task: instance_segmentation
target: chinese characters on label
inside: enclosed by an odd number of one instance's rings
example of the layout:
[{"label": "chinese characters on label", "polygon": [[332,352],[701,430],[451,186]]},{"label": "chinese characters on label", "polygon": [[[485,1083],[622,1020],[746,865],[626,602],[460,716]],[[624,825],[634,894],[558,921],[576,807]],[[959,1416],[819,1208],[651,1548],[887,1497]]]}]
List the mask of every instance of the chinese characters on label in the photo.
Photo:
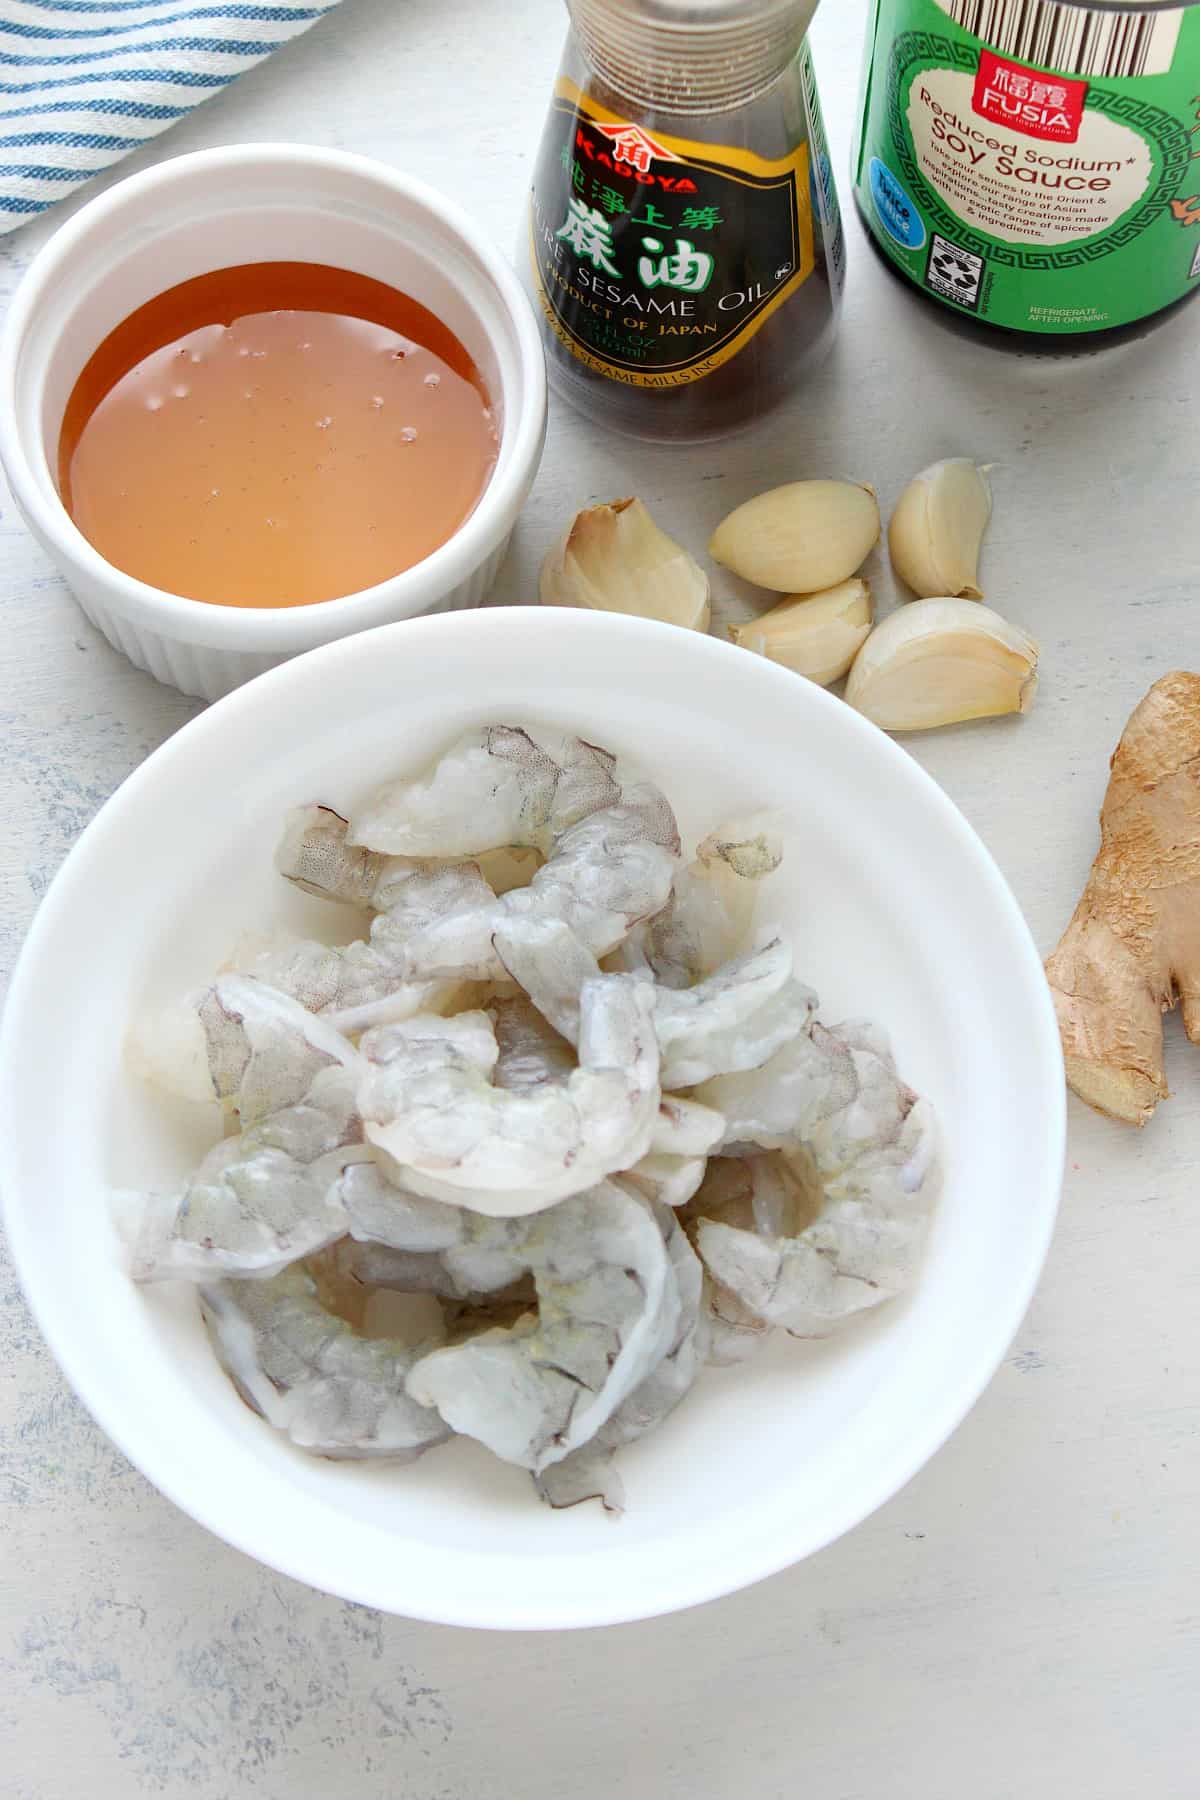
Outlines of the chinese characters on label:
[{"label": "chinese characters on label", "polygon": [[[652,289],[661,285],[695,294],[705,291],[715,269],[715,256],[698,248],[688,236],[676,235],[673,249],[668,251],[663,238],[647,234],[640,239],[642,249],[652,254],[640,256],[635,267],[642,286]],[[615,262],[612,226],[605,212],[572,195],[567,200],[567,216],[555,235],[595,268],[620,279],[621,272]],[[686,207],[680,219],[680,227],[695,230],[712,230],[722,221],[717,207]],[[660,227],[668,223],[653,203],[646,203],[645,212],[632,221]],[[614,195],[622,203],[619,210],[626,211],[622,195]]]},{"label": "chinese characters on label", "polygon": [[1088,90],[1087,81],[1026,68],[984,47],[980,52],[972,102],[975,111],[986,120],[1020,130],[1021,134],[1058,142],[1077,142]]}]

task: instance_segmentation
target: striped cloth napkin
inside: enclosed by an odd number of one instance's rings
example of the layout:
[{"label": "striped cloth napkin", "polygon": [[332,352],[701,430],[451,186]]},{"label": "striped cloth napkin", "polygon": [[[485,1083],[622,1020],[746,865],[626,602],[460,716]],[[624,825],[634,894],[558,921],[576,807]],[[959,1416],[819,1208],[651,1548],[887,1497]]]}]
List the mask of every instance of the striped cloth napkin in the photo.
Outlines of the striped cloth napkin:
[{"label": "striped cloth napkin", "polygon": [[188,114],[195,106],[332,10],[339,0],[254,4],[245,0],[61,0],[0,0],[0,233],[14,229]]}]

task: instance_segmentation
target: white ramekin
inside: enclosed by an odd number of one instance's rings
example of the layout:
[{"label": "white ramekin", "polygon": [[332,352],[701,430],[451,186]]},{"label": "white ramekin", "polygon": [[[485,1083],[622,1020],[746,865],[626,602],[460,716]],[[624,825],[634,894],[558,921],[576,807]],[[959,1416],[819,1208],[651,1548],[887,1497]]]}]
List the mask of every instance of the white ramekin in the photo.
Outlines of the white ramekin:
[{"label": "white ramekin", "polygon": [[[421,614],[475,606],[488,594],[538,466],[545,431],[545,366],[532,309],[509,265],[467,216],[424,184],[370,159],[303,144],[229,146],[175,158],[123,181],[72,216],[35,259],[10,308],[0,346],[0,454],[16,503],[33,534],[58,566],[88,617],[132,662],[186,693],[210,700],[296,653],[367,628]],[[170,595],[114,569],[77,530],[58,496],[55,471],[58,434],[67,398],[82,367],[99,342],[136,307],[178,282],[220,267],[261,260],[318,261],[375,277],[407,292],[445,321],[467,347],[498,403],[502,430],[497,466],[476,510],[448,542],[420,563],[384,583],[343,598],[311,606],[273,609],[226,607]]]}]

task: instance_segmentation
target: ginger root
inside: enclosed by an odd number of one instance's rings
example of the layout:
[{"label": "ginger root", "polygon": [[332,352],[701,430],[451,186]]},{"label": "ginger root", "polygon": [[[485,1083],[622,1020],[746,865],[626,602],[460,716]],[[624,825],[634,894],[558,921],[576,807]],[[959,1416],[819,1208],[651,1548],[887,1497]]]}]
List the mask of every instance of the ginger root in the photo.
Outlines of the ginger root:
[{"label": "ginger root", "polygon": [[1176,671],[1155,682],[1131,716],[1111,760],[1111,775],[1101,813],[1101,846],[1070,924],[1046,966],[1058,1018],[1069,1086],[1086,1103],[1118,1120],[1142,1126],[1168,1091],[1163,1068],[1162,1014],[1180,1000],[1188,1039],[1200,1043],[1200,675]]}]

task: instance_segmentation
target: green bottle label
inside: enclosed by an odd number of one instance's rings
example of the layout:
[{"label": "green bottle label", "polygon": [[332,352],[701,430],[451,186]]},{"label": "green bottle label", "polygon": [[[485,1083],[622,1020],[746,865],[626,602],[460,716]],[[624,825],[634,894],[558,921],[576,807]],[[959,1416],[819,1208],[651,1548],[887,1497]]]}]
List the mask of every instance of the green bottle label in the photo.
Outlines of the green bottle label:
[{"label": "green bottle label", "polygon": [[1200,5],[1104,10],[1046,0],[876,0],[855,169],[856,192],[866,223],[884,252],[912,282],[948,307],[999,326],[1053,336],[1093,332],[1137,321],[1189,293],[1200,275]]}]

